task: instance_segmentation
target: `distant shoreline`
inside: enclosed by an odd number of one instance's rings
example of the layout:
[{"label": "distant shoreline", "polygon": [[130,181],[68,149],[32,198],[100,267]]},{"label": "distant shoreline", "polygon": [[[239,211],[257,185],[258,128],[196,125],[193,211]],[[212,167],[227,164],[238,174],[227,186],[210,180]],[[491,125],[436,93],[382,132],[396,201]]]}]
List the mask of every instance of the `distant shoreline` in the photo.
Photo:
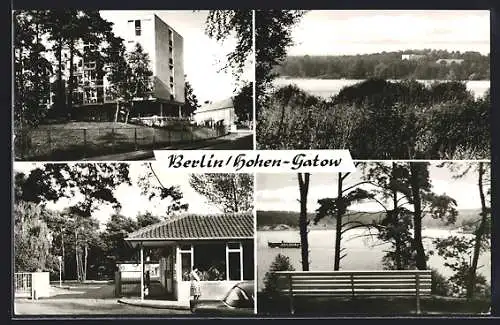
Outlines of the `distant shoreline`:
[{"label": "distant shoreline", "polygon": [[[362,78],[363,79],[355,78],[337,78],[329,76],[306,77],[291,76],[285,75],[278,75],[275,79],[283,79],[287,80],[291,79],[312,80],[343,80],[364,81],[371,78],[370,77]],[[452,80],[448,79],[430,78],[419,78],[414,80],[419,81],[419,80],[424,81],[438,81],[445,82],[456,81],[461,82],[480,81],[484,81],[491,82],[491,79],[470,79]],[[390,81],[413,80],[413,79],[410,78],[394,79],[384,79]]]}]

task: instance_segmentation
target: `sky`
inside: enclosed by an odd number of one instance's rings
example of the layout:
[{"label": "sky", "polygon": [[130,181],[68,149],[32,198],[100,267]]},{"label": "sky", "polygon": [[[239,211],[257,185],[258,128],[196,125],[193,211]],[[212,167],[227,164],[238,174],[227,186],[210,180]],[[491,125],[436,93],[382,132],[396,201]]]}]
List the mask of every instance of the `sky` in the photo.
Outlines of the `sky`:
[{"label": "sky", "polygon": [[[297,174],[258,174],[256,180],[256,200],[255,205],[257,210],[278,211],[300,211],[298,182]],[[437,194],[446,194],[457,201],[457,209],[477,209],[481,208],[477,184],[477,177],[475,173],[470,173],[462,179],[452,179],[452,173],[446,168],[438,168],[436,163],[432,163],[429,169],[432,189]],[[307,208],[309,212],[314,212],[318,207],[317,201],[322,198],[329,197],[336,197],[337,193],[336,187],[337,181],[337,173],[317,173],[311,174]],[[365,211],[380,211],[380,205],[373,203],[365,203],[352,206],[352,210]],[[359,167],[356,172],[351,174],[345,182],[345,188],[360,181],[362,173]]]},{"label": "sky", "polygon": [[[183,37],[184,43],[184,67],[187,79],[192,86],[200,104],[208,100],[213,102],[226,99],[233,96],[233,92],[236,86],[235,79],[232,75],[231,71],[220,71],[223,66],[227,63],[226,55],[234,49],[236,42],[234,35],[223,42],[219,42],[208,37],[205,33],[205,22],[209,11],[194,11],[190,10],[182,11],[129,11],[125,10],[117,11],[105,10],[107,11],[100,11],[101,16],[109,21],[126,20],[139,14],[148,13],[153,13],[169,25]],[[247,66],[242,77],[243,80],[253,80],[254,76],[252,62],[248,62]]]},{"label": "sky", "polygon": [[[153,169],[164,186],[169,186],[178,185],[183,195],[181,202],[189,204],[187,212],[192,213],[219,213],[224,212],[217,207],[209,203],[205,197],[197,193],[189,184],[189,174],[176,172],[166,172],[167,169],[162,169],[159,163],[152,162]],[[123,184],[118,186],[114,194],[122,207],[120,213],[125,216],[135,218],[138,214],[150,211],[153,215],[162,216],[165,212],[166,208],[169,204],[167,200],[161,203],[155,202],[150,202],[147,197],[141,195],[139,187]],[[99,210],[95,211],[94,215],[99,221],[102,228],[114,211],[111,205],[103,205]],[[147,170],[141,162],[131,162],[129,171],[132,183],[142,174]],[[27,173],[31,170],[44,164],[40,163],[15,162],[14,167],[14,171]],[[62,199],[55,203],[48,203],[46,207],[56,210],[62,210],[80,198],[77,196],[73,199]]]},{"label": "sky", "polygon": [[481,10],[464,10],[460,11],[444,10],[408,10],[404,11],[392,10],[314,10],[306,13],[294,28],[292,34],[295,44],[288,49],[288,55],[345,55],[395,51],[410,49],[440,49],[452,51],[478,51],[485,55],[490,52],[490,20],[489,11]]}]

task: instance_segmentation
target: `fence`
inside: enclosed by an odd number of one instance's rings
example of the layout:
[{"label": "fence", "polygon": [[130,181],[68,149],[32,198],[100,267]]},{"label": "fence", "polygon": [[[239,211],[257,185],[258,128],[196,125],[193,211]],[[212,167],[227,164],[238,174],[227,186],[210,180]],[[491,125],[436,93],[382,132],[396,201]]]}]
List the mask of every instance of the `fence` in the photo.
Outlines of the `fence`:
[{"label": "fence", "polygon": [[30,273],[24,272],[14,273],[14,278],[15,298],[26,298],[37,299],[41,297],[48,297],[50,293],[50,272],[36,272]]},{"label": "fence", "polygon": [[142,149],[151,149],[189,143],[221,137],[228,133],[225,127],[210,128],[193,126],[184,126],[180,128],[161,128],[134,126],[113,128],[58,128],[45,126],[36,129],[26,130],[19,130],[16,135],[14,144],[16,160],[75,160],[109,154],[132,151]]}]

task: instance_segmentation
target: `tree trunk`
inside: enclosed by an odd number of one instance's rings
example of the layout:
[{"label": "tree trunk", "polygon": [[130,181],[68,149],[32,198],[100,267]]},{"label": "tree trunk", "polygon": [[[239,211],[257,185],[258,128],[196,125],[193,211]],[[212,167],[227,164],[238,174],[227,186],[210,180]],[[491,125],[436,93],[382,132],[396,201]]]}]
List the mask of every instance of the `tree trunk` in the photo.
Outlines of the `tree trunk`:
[{"label": "tree trunk", "polygon": [[62,231],[61,235],[61,239],[62,255],[62,273],[65,279],[65,255],[64,238],[64,234]]},{"label": "tree trunk", "polygon": [[414,162],[410,162],[410,179],[413,201],[414,211],[414,215],[413,219],[414,223],[414,242],[416,253],[416,265],[419,270],[427,270],[425,251],[423,246],[422,237],[422,212],[420,190],[420,183],[418,169],[418,163]]},{"label": "tree trunk", "polygon": [[[232,187],[234,206],[234,212],[239,212],[238,206],[238,202],[237,198],[236,189],[237,183],[236,185],[235,180],[233,177],[232,182]],[[234,174],[235,178],[237,174]]]},{"label": "tree trunk", "polygon": [[68,115],[72,113],[73,96],[74,86],[73,78],[74,78],[74,50],[75,52],[74,46],[74,42],[75,41],[71,40],[70,47],[70,56],[69,60],[70,60],[69,72],[68,89],[67,107]]},{"label": "tree trunk", "polygon": [[[309,261],[308,252],[309,254],[308,245],[308,241],[307,224],[308,226],[307,217],[307,200],[309,184],[309,180],[310,174],[308,173],[303,174],[298,172],[299,189],[300,193],[300,211],[299,224],[301,243],[302,271],[309,271]],[[301,177],[304,176],[304,178]]]},{"label": "tree trunk", "polygon": [[[337,206],[336,225],[335,243],[334,260],[334,271],[338,271],[340,267],[340,258],[341,244],[342,222],[342,217],[343,211]],[[342,200],[343,184],[342,173],[338,173],[338,188],[337,205],[339,205]]]},{"label": "tree trunk", "polygon": [[467,283],[466,292],[466,297],[471,300],[474,296],[476,279],[476,275],[478,263],[481,248],[481,244],[486,229],[487,217],[488,213],[486,203],[483,186],[483,177],[485,173],[484,163],[479,161],[478,178],[478,183],[481,205],[481,220],[479,225],[475,233],[474,251],[473,252],[472,264],[469,270],[469,278]]},{"label": "tree trunk", "polygon": [[133,106],[133,100],[130,104],[128,109],[127,110],[127,111],[126,115],[125,120],[126,125],[128,122],[130,111],[132,110]]},{"label": "tree trunk", "polygon": [[116,103],[116,109],[114,121],[115,123],[118,122],[118,116],[120,107],[119,102],[118,100]]},{"label": "tree trunk", "polygon": [[85,246],[84,255],[84,259],[83,276],[83,277],[84,282],[87,278],[86,276],[87,274],[87,268],[88,252],[88,247],[86,243]]},{"label": "tree trunk", "polygon": [[64,91],[63,87],[62,70],[63,65],[62,58],[62,51],[63,43],[62,39],[58,39],[59,44],[57,46],[56,55],[58,67],[57,76],[56,98],[57,102],[56,106],[59,113],[63,113],[64,99]]}]

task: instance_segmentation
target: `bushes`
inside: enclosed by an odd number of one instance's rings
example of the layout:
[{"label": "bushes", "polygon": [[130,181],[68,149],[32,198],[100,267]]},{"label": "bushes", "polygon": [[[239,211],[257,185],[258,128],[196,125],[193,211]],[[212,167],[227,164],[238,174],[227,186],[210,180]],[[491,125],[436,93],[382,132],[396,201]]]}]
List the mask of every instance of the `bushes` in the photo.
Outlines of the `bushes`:
[{"label": "bushes", "polygon": [[353,159],[481,159],[489,156],[490,139],[489,126],[489,114],[490,102],[488,93],[484,98],[475,99],[462,82],[448,82],[435,84],[428,87],[416,81],[389,82],[381,79],[370,79],[358,84],[342,89],[336,97],[326,100],[308,94],[295,86],[287,86],[277,89],[258,114],[257,135],[259,149],[350,149]]},{"label": "bushes", "polygon": [[432,276],[432,283],[431,292],[433,295],[444,296],[449,296],[451,293],[451,289],[447,278],[440,274],[438,270],[434,269],[432,269],[431,278]]},{"label": "bushes", "polygon": [[272,272],[281,271],[294,271],[295,269],[290,262],[290,258],[282,254],[278,254],[275,258],[270,267],[269,272],[266,273],[264,279],[264,290],[262,290],[272,296],[276,293],[277,283],[278,277]]}]

